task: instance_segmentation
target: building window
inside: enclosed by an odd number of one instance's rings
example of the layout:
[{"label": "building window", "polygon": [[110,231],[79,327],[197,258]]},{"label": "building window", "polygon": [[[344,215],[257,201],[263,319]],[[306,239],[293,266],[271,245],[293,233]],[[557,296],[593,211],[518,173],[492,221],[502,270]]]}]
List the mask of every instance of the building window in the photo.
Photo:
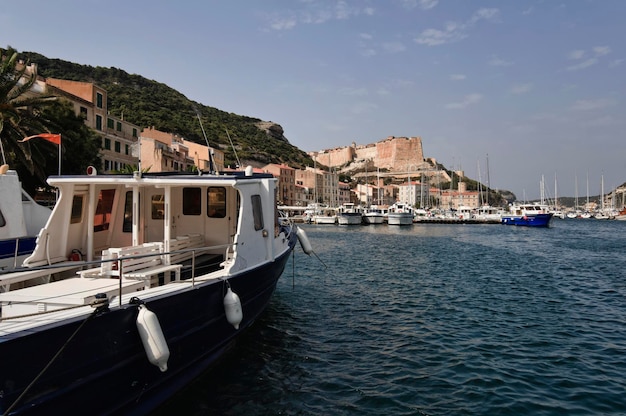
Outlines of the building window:
[{"label": "building window", "polygon": [[102,121],[102,116],[98,115],[96,115],[96,129],[100,131],[102,130],[102,125],[103,119]]},{"label": "building window", "polygon": [[104,143],[104,149],[107,150],[111,150],[111,140],[109,138],[105,138]]},{"label": "building window", "polygon": [[107,128],[112,129],[114,128],[114,120],[110,118],[107,118]]},{"label": "building window", "polygon": [[86,107],[83,107],[81,106],[79,111],[81,116],[82,117],[86,120],[88,116],[88,111]]},{"label": "building window", "polygon": [[116,125],[116,131],[121,132],[122,130],[122,123],[118,121]]},{"label": "building window", "polygon": [[130,151],[130,148],[128,144],[125,144],[125,155],[129,155]]},{"label": "building window", "polygon": [[103,95],[100,93],[96,93],[96,106],[99,108],[103,108]]},{"label": "building window", "polygon": [[137,135],[137,130],[138,129],[134,128],[132,130],[132,137],[135,137],[136,139]]},{"label": "building window", "polygon": [[115,152],[120,153],[121,151],[121,143],[119,141],[115,141]]}]

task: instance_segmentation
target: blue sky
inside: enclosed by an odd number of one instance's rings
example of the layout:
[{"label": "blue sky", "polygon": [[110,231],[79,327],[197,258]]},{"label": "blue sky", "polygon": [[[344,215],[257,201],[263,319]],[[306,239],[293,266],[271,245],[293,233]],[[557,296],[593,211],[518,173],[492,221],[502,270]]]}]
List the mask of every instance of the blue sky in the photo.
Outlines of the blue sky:
[{"label": "blue sky", "polygon": [[0,9],[0,45],[86,65],[114,67],[166,84],[195,101],[226,111],[281,123],[290,142],[305,151],[376,142],[390,136],[421,136],[426,157],[434,157],[449,168],[463,169],[469,177],[486,182],[488,159],[490,186],[515,192],[519,199],[538,198],[543,174],[549,196],[554,196],[555,177],[559,196],[575,196],[577,183],[579,196],[599,194],[603,176],[605,192],[626,181],[626,24],[626,0],[578,0],[546,1],[390,0],[333,1],[311,0],[221,0],[203,1],[35,0],[28,2],[2,2]]}]

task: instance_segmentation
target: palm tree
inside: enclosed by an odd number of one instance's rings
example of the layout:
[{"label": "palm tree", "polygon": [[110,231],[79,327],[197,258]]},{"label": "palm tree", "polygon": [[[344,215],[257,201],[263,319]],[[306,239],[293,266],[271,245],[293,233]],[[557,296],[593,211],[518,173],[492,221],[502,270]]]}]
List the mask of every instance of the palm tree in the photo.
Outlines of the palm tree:
[{"label": "palm tree", "polygon": [[58,104],[53,97],[32,93],[31,91],[37,80],[37,74],[34,68],[18,61],[18,52],[9,46],[7,50],[0,48],[1,63],[0,68],[0,140],[2,144],[2,163],[7,163],[26,168],[30,174],[45,179],[45,161],[49,154],[40,146],[35,147],[27,143],[17,142],[27,136],[49,131],[55,127],[55,122],[46,116],[44,109]]},{"label": "palm tree", "polygon": [[53,133],[63,133],[63,144],[64,154],[68,154],[68,147],[72,147],[72,156],[63,164],[75,171],[84,171],[83,165],[95,164],[99,165],[99,140],[85,124],[80,116],[76,116],[69,105],[56,97],[33,91],[37,81],[36,67],[18,60],[18,52],[10,46],[5,50],[0,48],[0,142],[1,157],[0,164],[10,164],[18,173],[26,190],[31,194],[36,187],[44,185],[47,177],[56,172],[58,163],[56,145],[43,140],[38,140],[19,143],[25,137],[46,132]]}]

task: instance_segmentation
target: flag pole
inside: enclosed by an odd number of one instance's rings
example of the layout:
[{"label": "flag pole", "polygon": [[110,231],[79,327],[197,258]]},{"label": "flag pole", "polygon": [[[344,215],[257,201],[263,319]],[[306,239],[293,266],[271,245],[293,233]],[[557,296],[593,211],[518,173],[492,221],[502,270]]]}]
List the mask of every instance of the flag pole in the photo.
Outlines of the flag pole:
[{"label": "flag pole", "polygon": [[62,142],[61,138],[61,134],[59,134],[58,154],[58,174],[60,177],[61,173],[61,142]]}]

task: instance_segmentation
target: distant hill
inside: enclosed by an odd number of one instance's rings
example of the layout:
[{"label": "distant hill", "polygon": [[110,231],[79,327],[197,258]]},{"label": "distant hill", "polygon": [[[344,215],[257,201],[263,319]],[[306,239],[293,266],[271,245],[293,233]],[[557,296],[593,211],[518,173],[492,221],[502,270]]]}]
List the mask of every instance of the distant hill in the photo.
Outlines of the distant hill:
[{"label": "distant hill", "polygon": [[186,139],[202,144],[206,144],[198,118],[199,113],[210,145],[224,151],[226,164],[235,164],[236,158],[228,138],[229,134],[236,149],[236,155],[241,161],[254,166],[262,166],[269,163],[285,163],[297,168],[307,165],[312,166],[313,162],[305,152],[290,144],[280,125],[255,118],[225,112],[213,107],[207,106],[188,99],[184,95],[164,84],[136,75],[131,75],[121,69],[87,66],[56,59],[51,59],[34,52],[21,52],[20,59],[37,64],[39,76],[85,82],[91,82],[107,90],[108,96],[108,109],[112,115],[120,117],[143,128],[151,126],[159,130],[177,134]]}]

